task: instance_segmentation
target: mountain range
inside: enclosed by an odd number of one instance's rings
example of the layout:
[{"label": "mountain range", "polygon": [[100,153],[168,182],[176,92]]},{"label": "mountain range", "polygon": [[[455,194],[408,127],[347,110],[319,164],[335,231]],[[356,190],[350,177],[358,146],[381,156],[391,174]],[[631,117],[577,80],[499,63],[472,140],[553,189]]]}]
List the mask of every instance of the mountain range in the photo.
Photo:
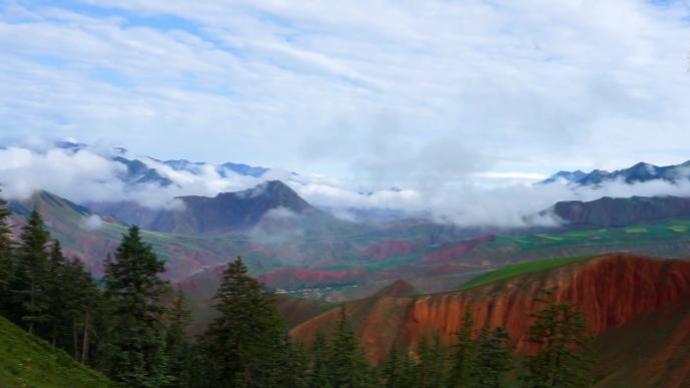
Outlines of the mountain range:
[{"label": "mountain range", "polygon": [[[233,174],[246,177],[254,186],[244,190],[223,192],[213,196],[181,195],[166,207],[149,207],[130,201],[75,202],[46,191],[39,191],[29,198],[10,202],[18,227],[34,207],[43,214],[53,235],[60,239],[69,254],[81,258],[96,275],[101,274],[103,261],[114,249],[128,225],[139,225],[145,238],[168,263],[166,277],[177,282],[195,278],[215,284],[217,271],[234,256],[242,255],[254,274],[271,287],[292,292],[308,290],[319,299],[344,300],[365,295],[396,279],[405,278],[422,292],[441,291],[478,273],[506,264],[547,257],[603,253],[620,250],[649,255],[684,256],[690,239],[690,200],[679,197],[602,198],[594,201],[562,201],[541,212],[553,214],[563,222],[558,226],[512,228],[460,226],[423,217],[408,218],[403,214],[380,213],[386,222],[373,222],[365,216],[353,221],[339,218],[330,209],[318,207],[306,200],[294,189],[302,183],[271,179],[275,170],[230,163],[216,165],[178,160],[162,161],[146,157],[131,157],[125,149],[115,149],[98,155],[109,155],[124,167],[122,178],[135,186],[154,183],[160,189],[181,178],[173,173],[196,174]],[[648,179],[671,179],[687,165],[658,167],[642,164],[607,174],[611,177],[624,177],[632,182]],[[75,153],[94,148],[75,142],[64,142],[57,145],[64,152]],[[595,181],[592,174],[574,172],[569,175],[583,182]],[[291,179],[299,176],[289,172]]]},{"label": "mountain range", "polygon": [[[604,253],[613,249],[649,254],[683,256],[688,239],[688,201],[682,198],[655,198],[603,199],[591,202],[565,202],[557,204],[550,210],[568,222],[557,228],[505,229],[470,228],[419,220],[398,221],[381,225],[344,221],[314,207],[283,183],[273,180],[249,190],[209,197],[182,197],[182,208],[133,213],[96,211],[47,192],[39,192],[27,200],[10,202],[18,227],[34,207],[41,212],[54,236],[62,241],[67,252],[82,259],[94,273],[101,274],[104,258],[112,253],[128,224],[144,225],[143,236],[167,262],[167,277],[174,280],[210,275],[237,254],[244,256],[253,272],[271,287],[289,290],[330,288],[328,292],[314,291],[323,298],[347,299],[371,291],[385,282],[401,278],[414,279],[415,285],[425,291],[438,291],[479,271],[513,262],[551,256]],[[123,205],[114,210],[134,211],[138,208]]]},{"label": "mountain range", "polygon": [[[167,264],[165,277],[186,293],[193,313],[193,330],[200,333],[213,315],[211,301],[229,259],[242,255],[252,274],[278,294],[277,305],[290,324],[294,338],[309,343],[316,332],[331,330],[340,313],[332,307],[343,302],[370,359],[380,362],[391,345],[415,348],[424,337],[438,331],[443,341],[450,344],[465,310],[471,312],[477,325],[504,326],[509,329],[516,348],[524,350],[526,331],[538,289],[554,289],[558,300],[575,304],[586,313],[597,351],[602,357],[597,371],[604,387],[638,383],[646,385],[676,386],[690,378],[690,339],[686,330],[690,312],[690,262],[683,260],[690,248],[690,198],[668,196],[612,198],[605,197],[590,201],[562,201],[541,212],[554,215],[562,221],[560,225],[516,228],[464,227],[423,218],[392,217],[383,223],[344,220],[302,198],[292,182],[271,179],[271,170],[236,164],[211,165],[180,160],[131,159],[123,149],[111,160],[124,166],[120,179],[131,187],[152,185],[161,189],[175,185],[175,171],[202,175],[209,171],[246,177],[254,186],[245,190],[222,192],[213,196],[181,195],[166,207],[149,207],[126,201],[76,203],[47,191],[38,191],[28,198],[9,202],[16,232],[34,208],[42,214],[53,237],[60,239],[67,255],[80,257],[97,277],[101,275],[103,262],[116,248],[128,225],[141,225],[143,238]],[[561,172],[551,180],[592,187],[611,181],[634,183],[656,180],[677,184],[687,179],[682,170],[690,164],[661,167],[641,163],[630,168],[612,172]],[[61,144],[66,152],[79,152],[81,144]],[[645,349],[645,358],[635,357],[634,343]],[[652,255],[675,259],[654,259]]]},{"label": "mountain range", "polygon": [[637,224],[659,222],[674,219],[685,219],[690,218],[690,198],[672,197],[639,197],[635,196],[628,198],[618,198],[604,197],[597,200],[587,202],[579,201],[566,201],[556,203],[553,208],[553,213],[570,225],[580,226],[623,227]]},{"label": "mountain range", "polygon": [[237,192],[223,193],[211,198],[200,196],[184,196],[175,198],[179,202],[174,209],[154,209],[138,206],[130,202],[94,203],[91,208],[100,213],[109,215],[126,224],[138,225],[143,228],[161,232],[185,234],[219,233],[247,229],[256,226],[272,210],[274,218],[281,217],[287,219],[294,216],[305,217],[329,217],[305,201],[293,190],[281,181],[271,180],[260,184],[253,188]]},{"label": "mountain range", "polygon": [[562,183],[584,186],[595,186],[610,182],[618,181],[630,184],[653,181],[656,180],[674,183],[684,182],[690,180],[690,160],[677,165],[657,166],[649,163],[641,162],[630,167],[609,172],[605,170],[596,169],[589,172],[584,172],[580,170],[572,171],[560,171],[545,180],[540,182],[540,184]]},{"label": "mountain range", "polygon": [[186,172],[196,175],[212,171],[223,177],[233,174],[258,178],[269,172],[269,168],[250,166],[245,164],[229,162],[218,164],[199,162],[192,162],[184,159],[172,160],[160,160],[150,157],[132,156],[125,148],[116,147],[105,152],[85,144],[72,141],[60,141],[55,143],[55,147],[72,153],[87,150],[96,153],[113,161],[122,164],[125,168],[124,172],[119,176],[122,181],[130,185],[145,184],[154,184],[162,187],[166,187],[175,184],[164,170],[167,167],[175,172]]}]

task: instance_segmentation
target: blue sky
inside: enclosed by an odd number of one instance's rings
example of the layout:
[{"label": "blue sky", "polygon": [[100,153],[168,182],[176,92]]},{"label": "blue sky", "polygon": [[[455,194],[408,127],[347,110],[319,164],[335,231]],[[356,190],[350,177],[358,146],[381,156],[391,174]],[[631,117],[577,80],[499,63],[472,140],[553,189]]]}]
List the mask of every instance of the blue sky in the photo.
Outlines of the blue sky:
[{"label": "blue sky", "polygon": [[478,176],[531,177],[569,168],[618,168],[642,160],[662,164],[690,160],[690,146],[686,141],[690,128],[690,74],[687,67],[690,50],[689,1],[582,0],[544,1],[275,1],[77,0],[73,1],[1,1],[0,8],[0,127],[4,137],[73,137],[85,142],[123,145],[136,152],[163,158],[185,158],[215,162],[234,161],[378,182],[383,185],[428,185],[441,178],[463,180]]}]

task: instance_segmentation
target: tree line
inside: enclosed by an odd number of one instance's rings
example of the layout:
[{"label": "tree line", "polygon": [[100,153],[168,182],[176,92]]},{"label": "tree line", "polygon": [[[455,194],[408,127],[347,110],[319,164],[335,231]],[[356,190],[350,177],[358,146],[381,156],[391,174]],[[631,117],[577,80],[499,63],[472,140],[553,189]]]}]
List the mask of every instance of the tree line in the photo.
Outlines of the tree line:
[{"label": "tree line", "polygon": [[516,356],[509,334],[504,328],[483,328],[476,336],[471,314],[466,314],[453,346],[444,347],[438,335],[423,339],[416,350],[392,348],[388,357],[376,366],[371,364],[355,333],[344,307],[332,334],[318,333],[310,346],[293,341],[283,318],[277,309],[274,295],[248,273],[248,269],[240,258],[228,264],[213,302],[218,315],[201,336],[188,336],[190,316],[183,293],[161,278],[166,265],[142,239],[140,231],[135,225],[126,232],[113,256],[106,259],[104,277],[96,281],[79,260],[66,258],[58,241],[51,239],[39,212],[33,211],[15,242],[12,236],[7,207],[0,202],[0,313],[21,327],[71,355],[78,361],[101,371],[115,382],[126,387],[283,387],[306,388],[427,387],[431,388],[478,387],[502,387],[517,383],[525,387],[585,387],[591,385],[591,363],[584,316],[570,305],[556,302],[552,294],[544,292],[542,308],[533,314],[534,321],[529,330],[528,340],[537,350],[525,356]]}]

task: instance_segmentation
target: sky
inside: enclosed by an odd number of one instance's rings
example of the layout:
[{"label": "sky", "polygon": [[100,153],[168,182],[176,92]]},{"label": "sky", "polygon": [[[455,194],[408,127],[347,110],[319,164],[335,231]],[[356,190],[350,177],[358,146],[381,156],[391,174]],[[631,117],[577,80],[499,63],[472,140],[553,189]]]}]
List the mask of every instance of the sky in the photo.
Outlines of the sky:
[{"label": "sky", "polygon": [[562,169],[622,168],[641,160],[659,164],[674,164],[690,159],[690,71],[690,1],[588,0],[457,1],[447,0],[288,1],[266,0],[239,1],[112,0],[34,1],[0,1],[0,135],[4,139],[41,137],[72,138],[91,144],[121,145],[139,154],[165,159],[187,159],[214,162],[232,161],[337,177],[391,187],[418,187],[471,179],[534,180]]}]

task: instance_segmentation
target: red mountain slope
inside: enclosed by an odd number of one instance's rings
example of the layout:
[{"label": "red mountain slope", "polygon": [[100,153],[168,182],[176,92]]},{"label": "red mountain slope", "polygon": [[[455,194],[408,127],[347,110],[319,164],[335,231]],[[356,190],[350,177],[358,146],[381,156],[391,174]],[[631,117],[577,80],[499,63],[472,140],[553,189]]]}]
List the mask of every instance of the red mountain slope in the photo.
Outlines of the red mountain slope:
[{"label": "red mountain slope", "polygon": [[[681,260],[662,260],[629,255],[618,254],[605,256],[537,273],[532,273],[468,290],[411,297],[390,297],[372,298],[348,303],[347,308],[365,348],[373,361],[381,360],[392,344],[415,347],[424,336],[439,332],[444,343],[451,344],[466,310],[470,310],[476,323],[476,331],[487,321],[491,327],[502,325],[508,329],[518,349],[526,349],[525,333],[530,323],[529,313],[537,308],[534,300],[540,289],[547,288],[555,290],[557,300],[574,303],[586,313],[592,334],[600,334],[607,330],[621,327],[635,318],[690,297],[690,262]],[[336,309],[321,315],[296,327],[292,332],[295,337],[309,342],[317,331],[330,331],[339,314]]]}]

